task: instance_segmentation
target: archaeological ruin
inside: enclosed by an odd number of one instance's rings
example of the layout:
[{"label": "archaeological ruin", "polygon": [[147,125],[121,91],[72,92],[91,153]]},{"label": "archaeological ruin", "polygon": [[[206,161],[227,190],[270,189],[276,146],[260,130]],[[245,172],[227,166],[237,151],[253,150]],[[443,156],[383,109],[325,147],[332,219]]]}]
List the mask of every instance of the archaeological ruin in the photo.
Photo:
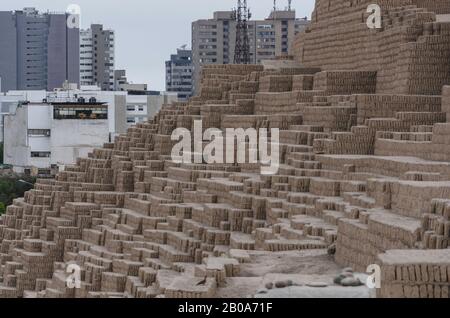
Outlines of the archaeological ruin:
[{"label": "archaeological ruin", "polygon": [[[258,65],[216,65],[203,67],[200,93],[188,102],[165,105],[152,121],[135,125],[124,134],[59,173],[54,180],[44,179],[11,206],[0,220],[0,297],[79,298],[126,297],[151,298],[250,297],[269,294],[278,287],[292,286],[346,293],[367,287],[343,287],[333,281],[333,275],[365,272],[372,263],[381,267],[381,286],[369,294],[373,297],[448,298],[450,289],[450,85],[450,0],[316,0],[311,26],[297,37],[291,55]],[[194,120],[202,120],[204,128],[280,128],[280,167],[276,175],[260,175],[260,164],[236,164],[174,163],[171,158],[173,130],[180,127],[192,129]],[[368,29],[367,5],[377,2],[382,10],[382,28]],[[81,288],[70,288],[67,283],[67,264],[80,266]]]}]

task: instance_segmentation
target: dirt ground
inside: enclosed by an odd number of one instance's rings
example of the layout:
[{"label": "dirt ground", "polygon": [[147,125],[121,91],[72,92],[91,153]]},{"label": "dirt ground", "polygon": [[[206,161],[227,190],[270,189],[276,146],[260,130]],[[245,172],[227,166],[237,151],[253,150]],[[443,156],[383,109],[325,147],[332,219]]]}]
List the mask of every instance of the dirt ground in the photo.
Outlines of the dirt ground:
[{"label": "dirt ground", "polygon": [[[326,250],[306,250],[302,251],[293,251],[273,253],[274,252],[254,251],[250,251],[251,263],[241,264],[241,269],[239,277],[228,278],[226,287],[219,288],[215,297],[240,298],[276,298],[280,297],[295,298],[344,298],[348,297],[355,298],[366,298],[373,297],[373,293],[366,286],[354,287],[344,287],[335,285],[332,280],[343,270],[333,260],[333,258],[328,255]],[[275,288],[268,290],[265,287],[267,283],[273,283],[291,280],[294,286],[283,288]],[[365,282],[366,275],[355,273],[355,276],[359,277],[361,281]],[[308,284],[321,285],[327,287],[309,287]]]}]

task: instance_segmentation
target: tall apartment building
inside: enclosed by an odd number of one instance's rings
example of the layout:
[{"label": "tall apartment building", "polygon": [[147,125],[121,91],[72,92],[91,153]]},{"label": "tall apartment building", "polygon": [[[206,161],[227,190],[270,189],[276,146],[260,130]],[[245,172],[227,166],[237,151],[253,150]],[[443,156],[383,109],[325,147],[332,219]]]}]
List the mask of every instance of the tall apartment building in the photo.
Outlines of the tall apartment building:
[{"label": "tall apartment building", "polygon": [[94,81],[93,56],[94,58],[93,51],[93,45],[92,32],[90,28],[86,30],[80,30],[80,86],[92,86],[95,84]]},{"label": "tall apartment building", "polygon": [[178,49],[176,54],[171,55],[170,60],[166,62],[166,91],[171,92],[177,93],[179,101],[186,101],[192,96],[193,92],[193,70],[194,68],[192,58],[192,51],[184,49]]},{"label": "tall apartment building", "polygon": [[92,24],[90,28],[85,30],[80,30],[80,84],[83,86],[91,86],[96,85],[103,90],[108,91],[114,90],[115,45],[114,31],[105,29],[99,24]]},{"label": "tall apartment building", "polygon": [[68,28],[67,23],[68,14],[64,13],[39,13],[35,8],[26,8],[19,11],[0,11],[0,76],[2,80],[2,91],[17,90],[51,90],[62,85],[66,80],[73,83],[79,83],[79,28]]},{"label": "tall apartment building", "polygon": [[[232,64],[234,60],[236,37],[236,22],[232,17],[232,11],[215,12],[212,19],[198,20],[192,23],[192,44],[194,72],[194,91],[197,91],[200,72],[203,65],[214,64]],[[288,54],[290,48],[296,34],[305,29],[309,22],[306,17],[301,19],[296,18],[296,14],[294,10],[284,11],[280,11],[272,11],[268,18],[264,20],[253,20],[248,22],[248,33],[250,45],[250,55],[251,63],[258,64],[263,60],[272,59],[279,56]]]}]

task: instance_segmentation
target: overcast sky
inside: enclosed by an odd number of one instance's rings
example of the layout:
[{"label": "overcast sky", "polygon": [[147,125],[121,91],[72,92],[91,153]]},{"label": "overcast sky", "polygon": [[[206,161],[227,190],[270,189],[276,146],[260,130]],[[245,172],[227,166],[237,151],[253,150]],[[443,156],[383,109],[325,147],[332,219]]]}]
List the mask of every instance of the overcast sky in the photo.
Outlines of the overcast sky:
[{"label": "overcast sky", "polygon": [[[191,46],[191,22],[200,19],[211,18],[214,11],[229,10],[236,5],[236,0],[104,0],[0,0],[0,11],[7,11],[21,9],[25,7],[35,7],[42,11],[53,11],[64,12],[70,4],[78,4],[81,8],[81,24],[84,29],[92,23],[101,23],[107,28],[113,28],[116,33],[116,69],[126,69],[129,81],[136,83],[148,83],[151,90],[165,90],[165,82],[164,63],[177,48],[184,44]],[[273,0],[248,0],[254,19],[262,19],[267,17],[273,6]],[[310,16],[314,5],[314,0],[293,0],[293,7],[297,12],[297,17]],[[283,8],[287,6],[287,0],[277,0],[277,8]]]}]

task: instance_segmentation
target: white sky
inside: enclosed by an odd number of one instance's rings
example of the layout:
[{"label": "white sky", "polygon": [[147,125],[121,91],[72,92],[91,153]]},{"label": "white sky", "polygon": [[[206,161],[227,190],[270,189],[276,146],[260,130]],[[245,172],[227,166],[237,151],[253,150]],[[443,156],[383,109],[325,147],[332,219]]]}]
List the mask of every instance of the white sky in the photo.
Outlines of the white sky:
[{"label": "white sky", "polygon": [[[0,11],[20,10],[24,7],[35,7],[41,11],[53,11],[64,12],[70,4],[78,4],[81,8],[81,19],[82,27],[86,28],[92,23],[101,23],[107,28],[113,28],[116,33],[116,69],[126,69],[129,81],[136,83],[148,83],[151,90],[165,90],[165,67],[164,63],[177,48],[184,44],[191,45],[191,22],[200,19],[212,18],[213,12],[218,11],[229,10],[236,5],[237,0],[94,0],[0,0]],[[255,19],[262,19],[267,17],[273,7],[273,0],[247,0]],[[297,12],[297,17],[310,16],[314,6],[314,0],[293,0],[292,6]],[[277,7],[281,9],[287,6],[287,0],[277,0]]]}]

